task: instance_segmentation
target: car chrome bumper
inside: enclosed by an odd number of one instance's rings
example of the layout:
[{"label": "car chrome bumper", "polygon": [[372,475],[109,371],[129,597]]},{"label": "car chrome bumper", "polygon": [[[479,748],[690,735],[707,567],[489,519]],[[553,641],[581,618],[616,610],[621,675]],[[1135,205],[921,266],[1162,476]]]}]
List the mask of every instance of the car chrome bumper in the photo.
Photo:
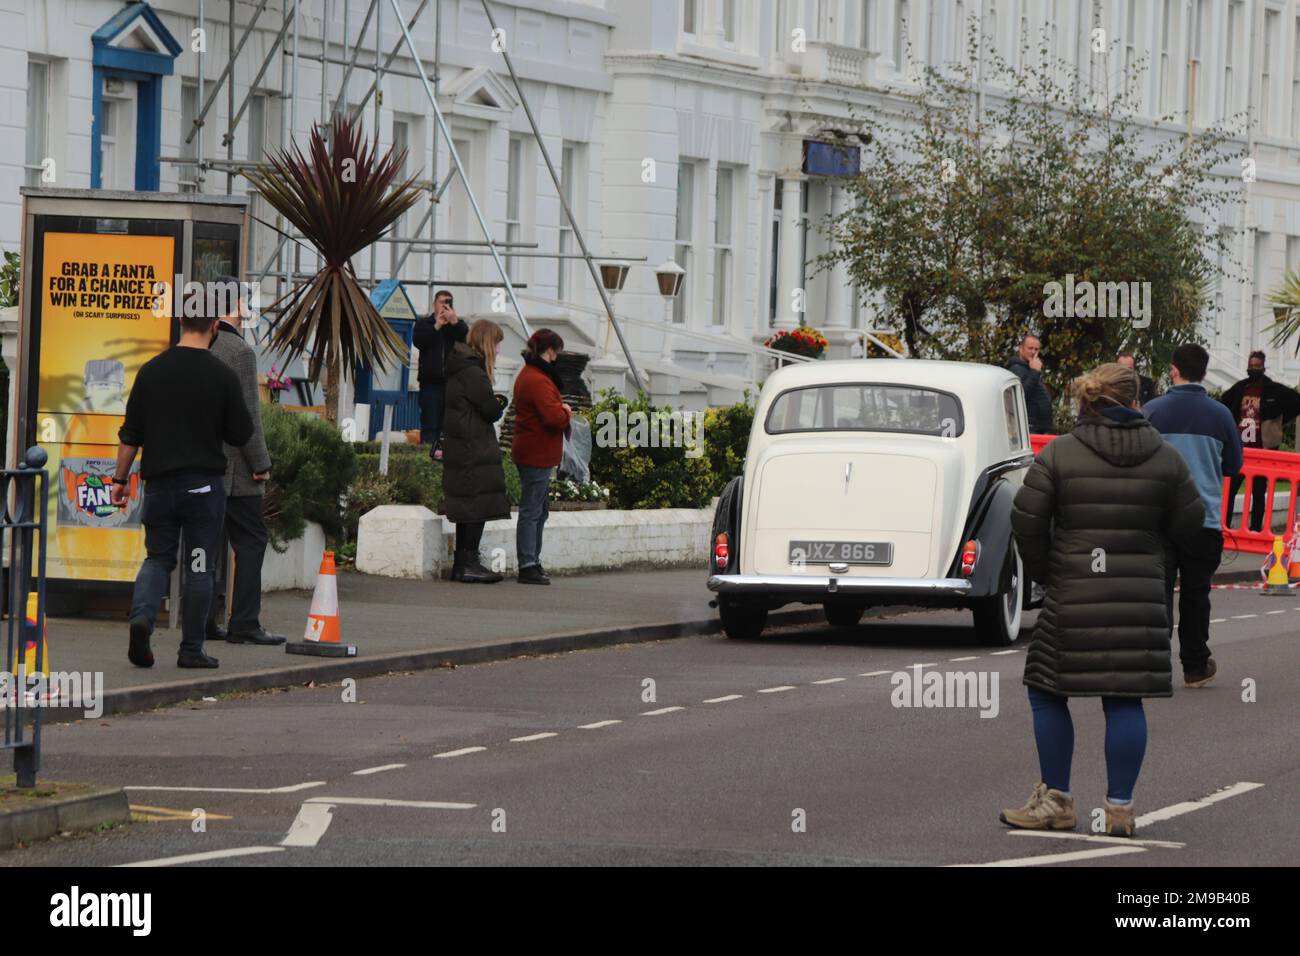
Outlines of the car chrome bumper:
[{"label": "car chrome bumper", "polygon": [[799,593],[852,594],[895,594],[967,596],[971,590],[971,581],[964,579],[950,579],[824,576],[808,575],[751,575],[726,574],[710,576],[707,583],[709,590],[721,593],[756,593],[761,592],[795,594]]}]

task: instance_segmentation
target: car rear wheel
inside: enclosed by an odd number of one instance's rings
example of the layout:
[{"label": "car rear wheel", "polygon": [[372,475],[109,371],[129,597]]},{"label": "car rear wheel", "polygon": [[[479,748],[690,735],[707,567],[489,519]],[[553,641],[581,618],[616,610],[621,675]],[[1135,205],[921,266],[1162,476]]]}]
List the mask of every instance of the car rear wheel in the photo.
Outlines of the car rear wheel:
[{"label": "car rear wheel", "polygon": [[767,608],[755,608],[720,602],[719,609],[722,628],[728,639],[747,640],[758,638],[765,627],[768,613]]},{"label": "car rear wheel", "polygon": [[1004,590],[993,596],[972,601],[975,628],[982,643],[992,646],[1004,646],[1012,644],[1018,639],[1024,598],[1025,582],[1022,561],[1013,542],[1008,558],[1012,565],[1010,578]]},{"label": "car rear wheel", "polygon": [[860,603],[826,602],[824,606],[825,615],[829,624],[836,627],[852,627],[859,623],[865,611],[865,605]]}]

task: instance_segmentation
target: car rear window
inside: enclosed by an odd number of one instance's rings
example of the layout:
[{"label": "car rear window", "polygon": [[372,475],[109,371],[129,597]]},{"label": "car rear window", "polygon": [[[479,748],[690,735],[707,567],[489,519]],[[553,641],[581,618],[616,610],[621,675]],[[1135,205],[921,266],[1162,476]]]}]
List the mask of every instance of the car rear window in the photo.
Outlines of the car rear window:
[{"label": "car rear window", "polygon": [[771,434],[818,431],[873,431],[955,437],[964,432],[961,404],[954,395],[941,391],[897,385],[852,383],[848,384],[829,384],[791,389],[779,394],[772,404],[765,423],[765,430]]}]

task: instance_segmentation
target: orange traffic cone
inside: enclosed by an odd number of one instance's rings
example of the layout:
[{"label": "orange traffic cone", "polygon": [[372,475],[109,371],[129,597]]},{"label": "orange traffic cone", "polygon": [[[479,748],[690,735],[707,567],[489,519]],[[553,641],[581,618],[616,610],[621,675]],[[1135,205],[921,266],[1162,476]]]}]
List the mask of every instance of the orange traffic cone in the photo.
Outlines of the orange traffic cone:
[{"label": "orange traffic cone", "polygon": [[286,642],[286,653],[333,657],[353,657],[357,655],[356,645],[341,644],[341,632],[338,609],[337,580],[333,552],[325,551],[323,556],[309,614],[303,642]]},{"label": "orange traffic cone", "polygon": [[1297,529],[1293,532],[1293,536],[1291,540],[1292,544],[1287,572],[1288,576],[1292,582],[1300,581],[1300,523],[1298,523]]}]

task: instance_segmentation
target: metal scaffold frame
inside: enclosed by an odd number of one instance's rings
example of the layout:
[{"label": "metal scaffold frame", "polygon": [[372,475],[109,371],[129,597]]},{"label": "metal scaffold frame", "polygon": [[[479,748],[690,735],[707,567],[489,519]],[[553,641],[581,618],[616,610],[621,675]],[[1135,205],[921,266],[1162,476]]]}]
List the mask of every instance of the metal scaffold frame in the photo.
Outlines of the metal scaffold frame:
[{"label": "metal scaffold frame", "polygon": [[[430,262],[428,277],[414,281],[425,286],[503,287],[524,337],[532,333],[500,250],[537,249],[537,243],[497,242],[476,197],[440,105],[442,16],[440,0],[421,0],[410,19],[404,18],[399,0],[369,0],[355,43],[350,42],[351,0],[323,0],[318,54],[299,53],[300,0],[280,0],[281,24],[239,104],[235,96],[235,64],[272,0],[259,0],[236,40],[235,0],[228,0],[227,62],[209,91],[205,89],[205,43],[197,49],[197,75],[202,103],[182,143],[194,146],[195,157],[161,157],[163,162],[196,167],[194,182],[201,192],[208,170],[226,174],[225,193],[231,195],[236,175],[262,164],[234,159],[234,139],[263,78],[278,54],[281,73],[278,148],[287,148],[296,127],[299,59],[319,62],[322,71],[319,98],[320,126],[325,127],[331,116],[347,108],[353,121],[362,117],[367,105],[374,99],[372,137],[379,143],[380,97],[376,96],[385,72],[420,80],[434,117],[431,177],[417,184],[429,192],[429,204],[409,236],[387,236],[379,241],[394,246],[389,259],[389,278],[398,278],[413,249],[427,250]],[[584,260],[638,390],[645,391],[641,375],[601,278],[597,262],[578,223],[505,43],[499,45],[509,77],[581,253],[510,251],[510,256]],[[252,281],[275,280],[280,295],[309,272],[301,267],[302,242],[278,215],[270,227],[279,237],[269,257],[247,276]],[[436,206],[455,177],[459,179],[484,239],[480,240],[438,240]],[[491,256],[500,282],[479,282],[432,278],[438,253]],[[204,157],[204,125],[224,85],[227,93],[227,127],[220,137],[227,154],[223,160]],[[432,78],[416,48],[413,32],[430,3],[434,7]],[[356,69],[372,71],[374,77],[359,102],[349,107],[346,101],[349,80]],[[385,6],[390,7],[402,36],[385,57],[381,46]],[[331,64],[345,67],[336,96],[327,97],[327,67]],[[329,27],[338,3],[343,3],[343,32],[341,44],[331,40]],[[373,19],[374,23],[373,62],[359,59]],[[370,246],[369,286],[378,284],[377,244]],[[451,168],[439,179],[439,138],[444,139]],[[198,0],[198,28],[205,32],[207,24],[206,0]],[[487,0],[480,1],[495,37],[498,25]],[[411,68],[392,70],[404,46]],[[331,56],[331,46],[341,46],[342,57]],[[286,242],[293,241],[292,255],[286,255]]]}]

